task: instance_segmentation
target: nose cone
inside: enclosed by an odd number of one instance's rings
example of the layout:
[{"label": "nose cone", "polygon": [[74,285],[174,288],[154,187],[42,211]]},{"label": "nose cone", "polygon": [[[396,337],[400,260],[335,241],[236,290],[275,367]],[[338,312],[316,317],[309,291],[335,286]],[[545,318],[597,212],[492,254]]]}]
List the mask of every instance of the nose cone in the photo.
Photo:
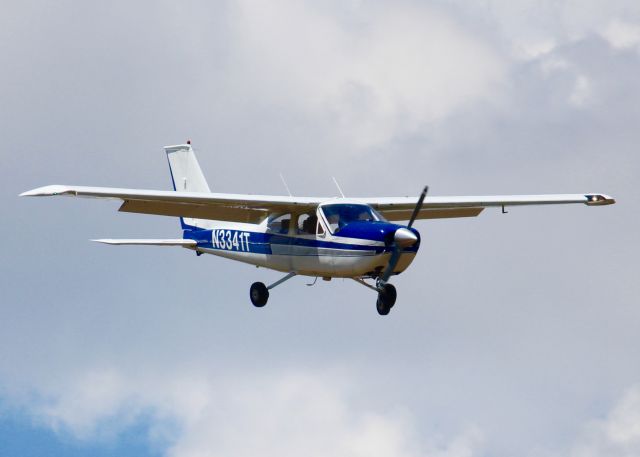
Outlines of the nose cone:
[{"label": "nose cone", "polygon": [[394,238],[395,243],[399,246],[404,248],[413,246],[417,243],[418,239],[415,233],[410,230],[406,228],[400,228],[395,231]]}]

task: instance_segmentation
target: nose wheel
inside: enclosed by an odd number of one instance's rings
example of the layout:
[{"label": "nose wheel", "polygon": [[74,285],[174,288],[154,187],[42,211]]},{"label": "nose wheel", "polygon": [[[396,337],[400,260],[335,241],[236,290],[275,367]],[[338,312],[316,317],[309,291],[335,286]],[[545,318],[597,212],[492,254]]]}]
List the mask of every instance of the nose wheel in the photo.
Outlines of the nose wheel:
[{"label": "nose wheel", "polygon": [[395,305],[397,294],[395,287],[391,284],[384,284],[379,292],[376,304],[377,312],[381,315],[388,315],[391,309]]}]

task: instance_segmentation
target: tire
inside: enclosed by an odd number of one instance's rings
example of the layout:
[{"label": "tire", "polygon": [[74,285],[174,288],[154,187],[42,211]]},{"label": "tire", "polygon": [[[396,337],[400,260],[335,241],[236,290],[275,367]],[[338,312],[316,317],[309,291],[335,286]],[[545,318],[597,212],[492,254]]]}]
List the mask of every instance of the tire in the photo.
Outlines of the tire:
[{"label": "tire", "polygon": [[256,307],[261,307],[265,306],[268,300],[269,296],[269,292],[267,288],[264,283],[260,282],[256,282],[251,285],[250,290],[250,297],[252,304]]},{"label": "tire", "polygon": [[390,311],[391,308],[386,305],[380,298],[378,298],[376,304],[377,311],[379,315],[388,315]]},{"label": "tire", "polygon": [[397,297],[397,292],[395,287],[391,284],[385,284],[383,291],[379,295],[387,305],[392,309],[395,304]]},{"label": "tire", "polygon": [[376,305],[378,313],[381,315],[387,315],[396,303],[397,293],[395,287],[391,284],[385,284],[383,288],[379,293]]}]

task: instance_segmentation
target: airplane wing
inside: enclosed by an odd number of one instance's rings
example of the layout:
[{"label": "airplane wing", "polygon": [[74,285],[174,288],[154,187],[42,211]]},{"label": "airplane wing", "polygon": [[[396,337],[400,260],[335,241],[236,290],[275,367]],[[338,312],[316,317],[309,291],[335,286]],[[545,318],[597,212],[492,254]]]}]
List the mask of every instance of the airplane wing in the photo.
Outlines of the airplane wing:
[{"label": "airplane wing", "polygon": [[[258,223],[271,213],[313,210],[328,198],[275,196],[148,190],[77,186],[51,185],[24,192],[20,196],[53,196],[57,195],[122,200],[119,211],[125,212],[241,222]],[[580,203],[592,206],[615,204],[614,198],[604,194],[591,193],[583,194],[512,195],[500,196],[478,196],[426,197],[416,219],[467,217],[475,217],[487,207],[499,207],[529,205],[570,204]],[[419,197],[383,197],[381,198],[349,198],[347,202],[368,204],[379,211],[387,219],[391,221],[409,220]]]},{"label": "airplane wing", "polygon": [[51,185],[24,192],[19,196],[54,196],[58,195],[121,200],[122,204],[118,211],[127,212],[182,217],[240,222],[258,223],[271,213],[314,209],[325,199],[296,197],[190,192],[146,190],[79,186]]},{"label": "airplane wing", "polygon": [[[480,214],[485,208],[530,205],[574,204],[581,203],[590,206],[606,205],[616,203],[613,198],[604,194],[591,193],[587,194],[557,194],[533,195],[474,196],[432,197],[426,197],[416,219],[448,218],[461,217],[474,217]],[[388,221],[400,221],[409,220],[418,200],[418,197],[401,197],[394,198],[354,199],[359,202],[368,204],[380,212]]]}]

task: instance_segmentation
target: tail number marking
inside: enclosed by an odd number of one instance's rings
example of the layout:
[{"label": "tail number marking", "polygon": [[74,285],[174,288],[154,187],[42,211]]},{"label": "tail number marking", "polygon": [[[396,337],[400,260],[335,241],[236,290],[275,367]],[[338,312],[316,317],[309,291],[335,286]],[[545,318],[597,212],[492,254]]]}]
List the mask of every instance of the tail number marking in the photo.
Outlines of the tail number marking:
[{"label": "tail number marking", "polygon": [[246,252],[250,252],[249,238],[251,233],[247,232],[241,232],[233,230],[221,230],[212,230],[212,245],[214,248],[228,250]]}]

